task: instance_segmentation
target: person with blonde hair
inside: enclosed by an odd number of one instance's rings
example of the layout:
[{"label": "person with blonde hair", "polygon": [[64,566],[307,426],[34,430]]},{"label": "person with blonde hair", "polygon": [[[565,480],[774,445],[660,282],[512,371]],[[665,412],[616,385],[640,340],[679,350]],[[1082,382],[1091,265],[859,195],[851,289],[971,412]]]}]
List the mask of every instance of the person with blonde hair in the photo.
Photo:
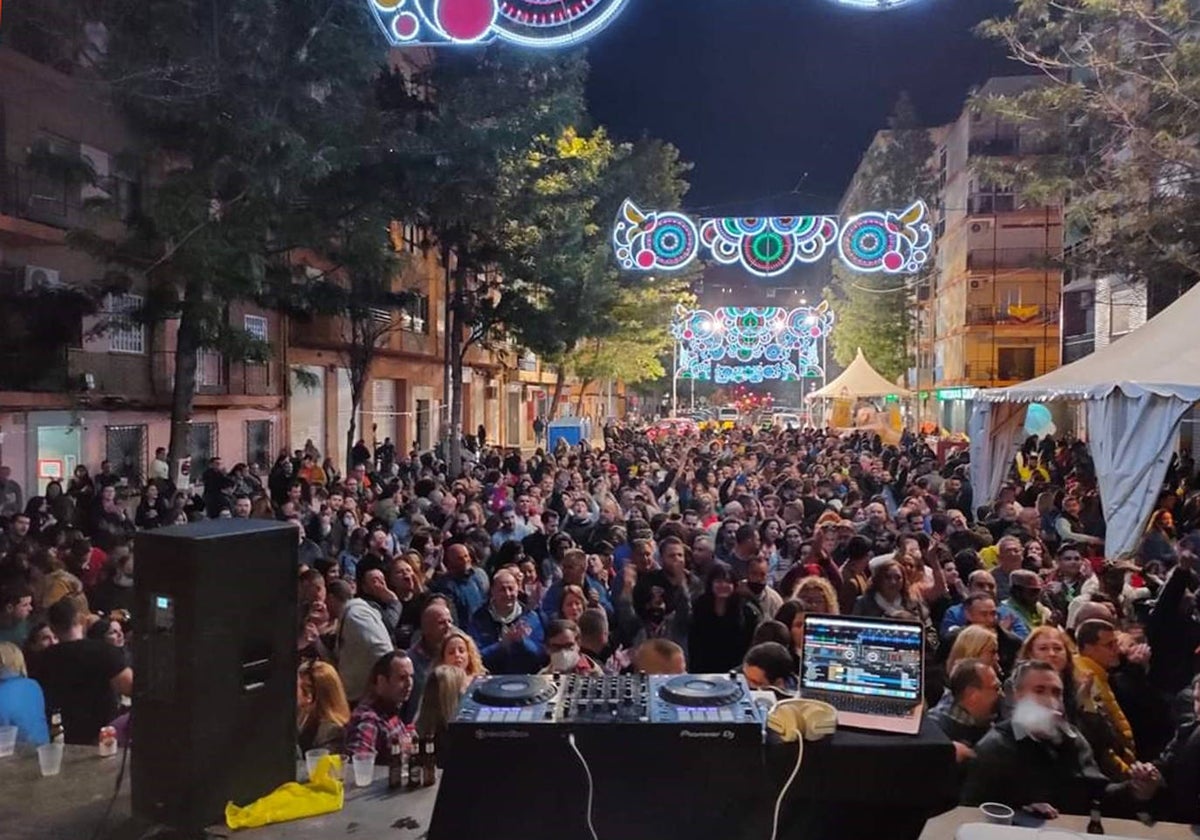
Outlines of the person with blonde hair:
[{"label": "person with blonde hair", "polygon": [[350,709],[341,679],[333,666],[320,660],[307,660],[299,665],[297,684],[297,722],[298,740],[301,752],[316,748],[329,749],[331,753],[340,752],[344,742],[345,728],[350,718]]},{"label": "person with blonde hair", "polygon": [[980,625],[970,625],[959,631],[949,652],[946,664],[946,674],[952,674],[957,663],[965,659],[976,659],[999,672],[998,638],[995,632]]},{"label": "person with blonde hair", "polygon": [[419,737],[435,739],[435,749],[440,764],[444,764],[444,740],[440,737],[457,714],[462,697],[470,681],[469,677],[462,669],[452,665],[437,665],[426,680],[415,722],[415,727]]},{"label": "person with blonde hair", "polygon": [[0,726],[17,726],[17,743],[39,746],[50,742],[47,725],[44,694],[38,682],[28,677],[24,655],[19,647],[9,642],[0,642]]},{"label": "person with blonde hair", "polygon": [[435,666],[451,666],[458,667],[470,678],[486,675],[487,671],[483,665],[481,655],[477,646],[471,636],[458,628],[452,627],[447,633],[443,640]]}]

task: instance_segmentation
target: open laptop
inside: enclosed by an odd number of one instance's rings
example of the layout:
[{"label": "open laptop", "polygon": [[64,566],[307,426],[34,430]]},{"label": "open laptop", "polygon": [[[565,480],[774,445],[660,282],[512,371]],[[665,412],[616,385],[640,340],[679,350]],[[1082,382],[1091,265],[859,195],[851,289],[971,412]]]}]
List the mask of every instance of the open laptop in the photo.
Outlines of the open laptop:
[{"label": "open laptop", "polygon": [[807,615],[805,619],[802,661],[800,671],[800,696],[826,702],[838,710],[838,726],[911,734],[919,732],[922,711],[924,655],[923,628],[918,622],[850,616]]}]

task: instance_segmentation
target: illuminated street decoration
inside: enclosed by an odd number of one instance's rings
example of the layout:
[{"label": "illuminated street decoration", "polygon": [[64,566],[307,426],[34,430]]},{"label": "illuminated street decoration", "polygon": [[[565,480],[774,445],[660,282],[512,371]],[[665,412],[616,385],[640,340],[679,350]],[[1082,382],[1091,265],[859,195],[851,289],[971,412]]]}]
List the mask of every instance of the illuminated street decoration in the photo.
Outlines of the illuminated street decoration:
[{"label": "illuminated street decoration", "polygon": [[887,10],[901,7],[916,2],[916,0],[833,0],[836,4],[847,7],[868,10]]},{"label": "illuminated street decoration", "polygon": [[739,266],[758,277],[774,277],[798,263],[813,263],[821,259],[836,242],[839,259],[852,271],[916,274],[929,259],[933,238],[925,203],[919,200],[901,212],[867,212],[851,217],[843,226],[835,216],[735,217],[693,219],[680,212],[644,211],[628,198],[621,206],[613,232],[613,246],[618,263],[624,269],[634,271],[679,270],[691,263],[703,248],[716,263]]},{"label": "illuminated street decoration", "polygon": [[811,263],[820,259],[837,237],[837,222],[834,218],[818,216],[743,218],[720,218],[703,220],[700,230],[701,240],[716,261],[723,264],[740,263],[749,272],[765,277],[775,276],[787,270],[796,262]]},{"label": "illuminated street decoration", "polygon": [[717,383],[755,383],[773,380],[794,381],[801,378],[823,376],[819,343],[832,329],[833,315],[825,301],[815,307],[802,307],[790,310],[779,307],[725,307],[712,310],[678,310],[670,331],[679,345],[677,377],[687,379],[713,380]]},{"label": "illuminated street decoration", "polygon": [[392,45],[403,46],[465,45],[486,43],[497,40],[530,47],[555,47],[575,45],[595,35],[608,25],[625,6],[628,0],[365,0]]},{"label": "illuminated street decoration", "polygon": [[617,259],[623,268],[643,271],[680,269],[692,261],[698,253],[699,237],[695,223],[683,214],[671,212],[645,214],[627,199],[622,206],[613,236]]},{"label": "illuminated street decoration", "polygon": [[926,210],[924,203],[918,200],[900,214],[888,212],[868,212],[854,216],[846,222],[838,241],[840,256],[847,267],[864,272],[885,272],[891,274],[916,273],[928,259],[933,236],[931,227],[924,221]]}]

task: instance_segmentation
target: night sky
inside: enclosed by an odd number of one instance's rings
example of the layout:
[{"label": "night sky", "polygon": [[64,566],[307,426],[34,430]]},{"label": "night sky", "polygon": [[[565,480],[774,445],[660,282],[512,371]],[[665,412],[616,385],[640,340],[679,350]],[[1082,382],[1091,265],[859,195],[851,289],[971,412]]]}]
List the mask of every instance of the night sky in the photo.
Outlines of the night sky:
[{"label": "night sky", "polygon": [[694,166],[685,208],[706,215],[832,211],[874,132],[883,127],[901,90],[910,92],[922,122],[931,125],[949,121],[959,112],[969,89],[992,75],[1010,75],[1022,71],[997,47],[970,32],[976,22],[1011,9],[1013,0],[919,0],[914,5],[881,13],[846,9],[829,0],[633,0],[610,27],[590,42],[589,105],[594,118],[623,140],[652,135],[674,143]]}]

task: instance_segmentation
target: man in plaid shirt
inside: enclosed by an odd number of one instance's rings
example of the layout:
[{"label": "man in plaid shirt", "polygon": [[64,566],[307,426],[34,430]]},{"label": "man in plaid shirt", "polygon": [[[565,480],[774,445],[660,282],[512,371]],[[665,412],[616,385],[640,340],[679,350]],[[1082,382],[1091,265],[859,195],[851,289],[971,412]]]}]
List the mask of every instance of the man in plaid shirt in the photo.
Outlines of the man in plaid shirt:
[{"label": "man in plaid shirt", "polygon": [[347,752],[350,756],[375,750],[377,764],[388,764],[392,739],[400,739],[407,722],[403,717],[402,710],[412,691],[414,670],[412,661],[404,651],[396,650],[383,655],[374,665],[370,673],[367,694],[356,707],[347,726],[345,743]]}]

